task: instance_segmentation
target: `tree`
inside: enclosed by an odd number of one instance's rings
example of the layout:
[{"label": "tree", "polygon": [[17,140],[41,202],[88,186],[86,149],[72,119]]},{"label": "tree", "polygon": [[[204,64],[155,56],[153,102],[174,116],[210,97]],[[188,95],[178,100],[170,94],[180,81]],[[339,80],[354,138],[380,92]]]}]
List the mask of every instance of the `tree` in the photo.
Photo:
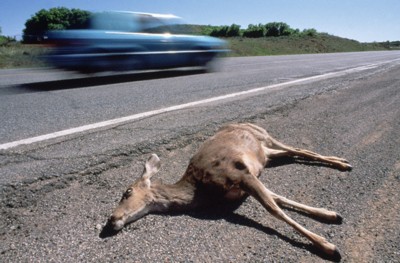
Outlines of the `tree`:
[{"label": "tree", "polygon": [[260,24],[258,25],[249,24],[248,28],[243,32],[243,37],[254,38],[259,38],[264,36],[265,32],[264,26]]},{"label": "tree", "polygon": [[265,36],[270,37],[287,36],[292,34],[294,30],[290,28],[291,27],[287,24],[282,22],[273,22],[265,25],[266,31],[266,32]]},{"label": "tree", "polygon": [[233,24],[230,26],[212,26],[212,29],[209,34],[210,36],[219,37],[235,37],[240,36],[240,25]]},{"label": "tree", "polygon": [[25,28],[23,31],[23,36],[24,42],[28,42],[33,43],[42,41],[44,35],[47,30],[79,29],[87,26],[88,20],[91,14],[90,12],[78,9],[70,9],[63,7],[56,8],[52,8],[48,10],[43,9],[38,12],[25,22]]},{"label": "tree", "polygon": [[236,37],[240,36],[240,25],[234,24],[232,24],[228,29],[226,35],[228,37]]},{"label": "tree", "polygon": [[312,28],[310,29],[305,29],[302,31],[302,35],[308,36],[310,37],[314,37],[318,35],[318,33],[316,29]]},{"label": "tree", "polygon": [[229,27],[230,26],[217,26],[219,27],[214,27],[210,34],[211,36],[218,37],[226,37]]}]

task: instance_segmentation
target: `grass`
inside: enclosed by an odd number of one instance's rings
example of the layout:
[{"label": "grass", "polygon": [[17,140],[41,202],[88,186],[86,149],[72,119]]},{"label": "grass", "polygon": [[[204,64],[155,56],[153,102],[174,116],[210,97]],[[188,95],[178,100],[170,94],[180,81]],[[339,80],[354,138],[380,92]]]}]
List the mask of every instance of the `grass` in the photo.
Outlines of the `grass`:
[{"label": "grass", "polygon": [[45,66],[44,62],[40,58],[41,55],[45,54],[47,48],[40,45],[32,45],[22,44],[18,42],[12,42],[6,44],[0,45],[0,68],[4,69],[11,68],[23,68],[38,67]]},{"label": "grass", "polygon": [[339,52],[373,51],[382,50],[389,50],[384,45],[377,43],[361,43],[356,41],[333,36],[325,34],[320,34],[320,35],[313,37],[306,36],[300,37],[293,36],[289,37],[254,38],[229,38],[230,47],[232,51],[231,56],[260,56],[277,55],[300,54],[328,53]]},{"label": "grass", "polygon": [[[338,37],[327,34],[321,33],[315,36],[294,36],[280,37],[258,38],[244,38],[240,37],[230,38],[226,38],[232,51],[228,56],[260,56],[277,55],[300,54],[326,53],[339,52],[373,51],[382,50],[390,50],[394,48],[399,49],[400,45],[390,46],[384,43],[362,43],[352,40]],[[46,53],[48,49],[40,45],[29,45],[13,41],[3,42],[0,41],[0,68],[24,68],[45,66],[44,62],[40,60],[40,56]]]}]

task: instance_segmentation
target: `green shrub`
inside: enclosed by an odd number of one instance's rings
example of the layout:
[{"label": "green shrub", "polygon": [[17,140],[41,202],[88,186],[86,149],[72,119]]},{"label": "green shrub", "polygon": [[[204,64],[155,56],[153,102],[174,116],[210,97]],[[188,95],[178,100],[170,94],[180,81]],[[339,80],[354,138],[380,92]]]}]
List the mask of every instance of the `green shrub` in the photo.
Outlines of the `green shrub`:
[{"label": "green shrub", "polygon": [[250,24],[247,29],[243,32],[243,37],[254,38],[259,38],[264,36],[265,34],[265,27],[262,25],[261,24],[257,25]]}]

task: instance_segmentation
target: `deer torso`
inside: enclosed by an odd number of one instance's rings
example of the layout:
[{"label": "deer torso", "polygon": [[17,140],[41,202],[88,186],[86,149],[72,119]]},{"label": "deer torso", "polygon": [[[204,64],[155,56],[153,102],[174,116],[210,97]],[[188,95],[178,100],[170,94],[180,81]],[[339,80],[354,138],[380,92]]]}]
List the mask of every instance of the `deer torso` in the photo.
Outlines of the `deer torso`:
[{"label": "deer torso", "polygon": [[240,183],[242,180],[243,176],[250,174],[258,177],[264,167],[266,162],[266,158],[260,142],[250,131],[243,129],[232,128],[228,126],[219,131],[212,137],[206,140],[191,160],[184,177],[192,179],[194,183],[206,186],[208,191],[218,191],[225,199],[234,200],[242,198],[245,194],[240,188]]}]

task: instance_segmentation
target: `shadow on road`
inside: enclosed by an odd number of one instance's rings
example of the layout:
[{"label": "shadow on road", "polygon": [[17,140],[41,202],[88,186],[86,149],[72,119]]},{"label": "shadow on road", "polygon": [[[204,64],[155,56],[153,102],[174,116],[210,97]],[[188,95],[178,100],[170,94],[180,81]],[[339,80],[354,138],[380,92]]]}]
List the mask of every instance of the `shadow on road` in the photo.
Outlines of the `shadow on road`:
[{"label": "shadow on road", "polygon": [[[256,229],[270,236],[275,236],[281,240],[288,243],[293,246],[298,248],[307,250],[311,253],[316,255],[325,260],[334,262],[338,262],[342,259],[339,253],[329,256],[310,243],[305,243],[294,240],[269,227],[263,225],[244,215],[241,215],[234,212],[244,201],[245,199],[225,205],[224,206],[221,202],[214,206],[200,209],[199,210],[177,213],[172,212],[165,214],[160,214],[160,216],[164,216],[169,215],[176,216],[184,214],[202,220],[224,220],[230,223]],[[98,236],[103,239],[112,237],[118,234],[120,232],[114,230],[108,221]],[[324,222],[326,223],[337,224],[342,222]]]},{"label": "shadow on road", "polygon": [[[189,215],[195,218],[203,220],[220,220],[222,219],[230,223],[256,229],[266,234],[271,236],[275,236],[281,240],[282,240],[297,248],[305,249],[311,253],[316,255],[323,259],[334,262],[338,262],[342,259],[339,253],[331,256],[327,255],[313,245],[309,243],[305,243],[294,240],[288,237],[269,227],[263,225],[244,215],[236,214],[233,209],[237,209],[244,200],[241,202],[236,202],[231,206],[225,207],[216,206],[209,209],[204,209],[187,213]],[[340,222],[329,222],[325,221],[325,223],[332,224],[336,224]]]},{"label": "shadow on road", "polygon": [[271,236],[275,236],[293,246],[298,248],[305,249],[310,252],[326,260],[331,260],[329,261],[337,262],[341,260],[340,254],[336,254],[333,256],[329,256],[322,252],[313,245],[306,243],[300,242],[292,239],[286,236],[271,228],[265,226],[245,216],[233,213],[228,216],[224,218],[227,222],[253,228],[263,232]]},{"label": "shadow on road", "polygon": [[106,224],[103,228],[99,236],[100,238],[105,239],[103,238],[107,238],[117,235],[119,231],[114,230],[111,225],[109,221],[108,220]]},{"label": "shadow on road", "polygon": [[[199,210],[201,211],[186,213],[195,218],[203,220],[218,220],[223,219],[230,223],[244,226],[256,229],[263,232],[268,235],[275,236],[281,240],[286,242],[295,247],[309,251],[311,253],[316,255],[325,260],[334,262],[338,262],[342,259],[339,253],[329,256],[322,252],[312,244],[300,242],[292,239],[286,236],[271,228],[265,226],[247,217],[233,212],[226,214],[226,209],[212,209],[210,210]],[[116,235],[119,231],[114,231],[108,222],[103,228],[99,236],[101,238],[108,238]]]},{"label": "shadow on road", "polygon": [[107,85],[131,82],[147,80],[169,78],[192,75],[201,74],[205,72],[204,70],[199,69],[195,70],[171,70],[144,72],[128,74],[121,74],[101,76],[93,76],[78,78],[57,80],[53,81],[37,82],[18,85],[14,86],[9,92],[18,94],[21,93],[29,93],[44,92],[58,90],[81,88],[97,86],[103,85]]},{"label": "shadow on road", "polygon": [[[205,189],[198,188],[200,195],[197,197],[201,200],[210,199],[204,203],[208,205],[201,206],[199,209],[182,212],[168,212],[167,215],[171,216],[175,216],[184,214],[202,220],[224,220],[232,224],[244,226],[255,229],[271,236],[275,236],[281,240],[297,248],[304,249],[317,256],[325,260],[335,262],[341,262],[341,254],[337,251],[332,255],[327,255],[315,246],[311,244],[297,241],[286,236],[271,228],[265,226],[244,215],[240,215],[234,211],[241,206],[248,196],[246,196],[240,200],[232,202],[227,202],[217,196],[215,196]],[[267,164],[266,168],[281,166],[296,163],[303,163],[308,165],[329,167],[335,169],[334,167],[315,161],[311,161],[301,158],[286,157],[273,160]],[[285,209],[296,212],[304,216],[308,217],[325,224],[342,224],[342,217],[339,216],[336,221],[325,220],[291,208],[283,207]],[[116,235],[118,231],[113,230],[108,221],[99,235],[100,238],[108,238]],[[166,214],[161,214],[162,216]]]}]

